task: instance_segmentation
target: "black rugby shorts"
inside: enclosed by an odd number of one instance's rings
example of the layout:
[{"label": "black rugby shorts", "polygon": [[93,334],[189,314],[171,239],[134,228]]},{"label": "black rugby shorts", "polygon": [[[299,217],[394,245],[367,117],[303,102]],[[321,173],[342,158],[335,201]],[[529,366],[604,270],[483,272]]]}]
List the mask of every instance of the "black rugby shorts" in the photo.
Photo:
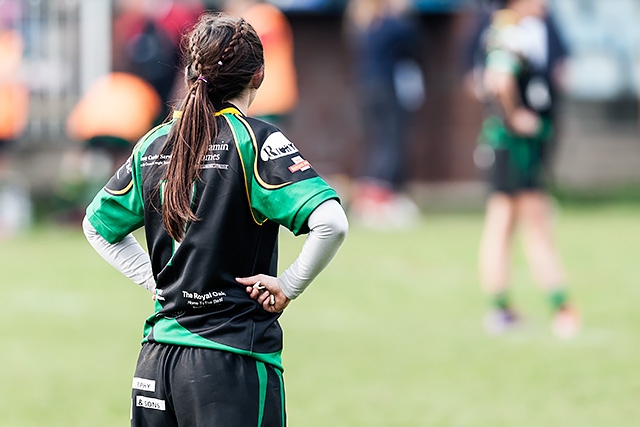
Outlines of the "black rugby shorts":
[{"label": "black rugby shorts", "polygon": [[282,427],[286,425],[283,378],[280,370],[249,357],[234,353],[210,349],[149,343],[144,343],[140,352],[132,387],[131,427]]}]

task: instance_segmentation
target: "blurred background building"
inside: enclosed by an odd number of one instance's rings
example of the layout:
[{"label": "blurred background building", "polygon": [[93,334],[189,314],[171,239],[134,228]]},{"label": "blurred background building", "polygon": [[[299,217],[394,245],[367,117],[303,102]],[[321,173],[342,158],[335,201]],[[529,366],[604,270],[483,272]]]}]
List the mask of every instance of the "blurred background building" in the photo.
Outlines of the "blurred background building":
[{"label": "blurred background building", "polygon": [[[20,76],[29,88],[29,113],[26,127],[13,148],[14,168],[28,185],[35,201],[45,212],[52,207],[57,184],[73,165],[64,160],[66,154],[80,143],[71,139],[65,128],[69,114],[92,83],[115,69],[117,65],[114,43],[123,35],[114,25],[126,4],[148,3],[173,26],[173,41],[180,30],[177,19],[186,25],[200,9],[221,9],[223,1],[165,0],[0,0],[0,19],[4,27],[13,28],[23,36],[24,55]],[[556,186],[583,191],[613,191],[622,187],[640,187],[640,29],[640,3],[636,0],[550,0],[550,7],[571,53],[567,66],[566,94],[562,110],[562,127],[555,165]],[[443,204],[454,207],[477,206],[485,194],[472,158],[483,109],[464,91],[462,66],[464,45],[476,21],[476,13],[488,3],[471,0],[414,0],[413,4],[422,28],[421,68],[424,73],[426,99],[411,126],[406,167],[414,198],[420,206],[427,207]],[[355,175],[364,144],[352,74],[352,59],[344,39],[341,16],[347,0],[272,0],[288,17],[293,33],[299,96],[297,108],[290,114],[285,130],[322,174],[347,183]],[[161,66],[179,70],[179,64],[164,62]],[[182,81],[178,78],[172,91],[178,93]]]}]

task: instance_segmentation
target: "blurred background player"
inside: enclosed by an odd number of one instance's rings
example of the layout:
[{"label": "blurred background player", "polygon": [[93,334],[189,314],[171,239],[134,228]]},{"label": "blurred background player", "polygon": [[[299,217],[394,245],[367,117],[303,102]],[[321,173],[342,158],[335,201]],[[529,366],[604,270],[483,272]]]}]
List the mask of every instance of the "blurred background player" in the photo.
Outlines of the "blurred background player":
[{"label": "blurred background player", "polygon": [[110,159],[109,178],[115,171],[117,166],[121,165],[131,153],[132,145],[147,132],[153,124],[161,108],[160,98],[152,86],[144,80],[134,75],[120,72],[112,72],[94,83],[83,96],[71,112],[67,122],[67,132],[72,138],[85,141],[88,148],[93,148],[105,151]]},{"label": "blurred background player", "polygon": [[67,134],[72,139],[80,142],[78,149],[70,151],[63,160],[62,175],[58,189],[58,196],[65,206],[61,207],[63,220],[74,221],[81,219],[86,205],[130,154],[134,144],[153,126],[161,110],[161,100],[154,88],[143,79],[132,74],[120,72],[113,72],[93,83],[72,110],[67,119]]},{"label": "blurred background player", "polygon": [[16,176],[11,165],[11,152],[16,139],[21,136],[27,125],[29,102],[29,94],[28,87],[22,79],[23,40],[19,32],[11,28],[11,22],[2,15],[0,19],[0,239],[10,237],[22,230],[30,223],[30,199],[23,181]]},{"label": "blurred background player", "polygon": [[556,68],[559,63],[557,58],[551,61],[549,45],[550,37],[544,21],[547,12],[545,0],[509,0],[502,2],[503,7],[492,14],[490,24],[484,36],[485,58],[481,95],[488,103],[488,113],[481,131],[479,148],[475,154],[476,162],[487,169],[492,191],[487,201],[484,231],[481,239],[479,263],[481,284],[492,300],[493,309],[485,319],[485,327],[491,333],[502,333],[521,322],[521,316],[513,307],[508,294],[510,253],[513,235],[517,224],[522,225],[526,255],[537,280],[548,293],[553,310],[552,331],[561,338],[575,335],[579,328],[579,315],[568,303],[564,272],[553,239],[553,215],[551,202],[545,191],[545,175],[548,161],[547,150],[555,132],[552,120],[556,94]]},{"label": "blurred background player", "polygon": [[265,76],[261,88],[249,110],[249,114],[279,126],[285,126],[288,116],[298,103],[297,75],[294,60],[294,45],[292,29],[286,16],[275,6],[256,0],[226,0],[223,4],[224,10],[229,14],[242,17],[253,26],[262,42],[264,50],[265,70]]},{"label": "blurred background player", "polygon": [[[505,2],[502,1],[490,1],[481,8],[478,14],[475,26],[470,34],[463,53],[462,63],[465,76],[465,87],[471,95],[481,101],[485,100],[482,91],[481,76],[485,67],[486,49],[486,38],[496,7]],[[543,19],[546,31],[547,45],[547,51],[546,72],[549,76],[549,88],[554,98],[565,87],[564,80],[565,65],[569,52],[563,39],[557,23],[550,11],[546,10]],[[559,121],[557,115],[558,108],[554,107],[548,113],[549,117],[553,124],[554,130],[552,137],[545,150],[545,154],[550,160],[559,134]]]},{"label": "blurred background player", "polygon": [[364,170],[355,187],[349,213],[358,222],[364,225],[379,228],[410,226],[418,218],[418,208],[402,192],[405,182],[407,134],[410,114],[421,106],[424,96],[422,75],[418,64],[420,32],[419,27],[412,17],[409,3],[405,0],[350,0],[345,13],[345,32],[354,56],[355,68],[354,76],[358,98],[361,102],[366,150]]},{"label": "blurred background player", "polygon": [[204,8],[200,0],[120,0],[115,2],[112,42],[112,72],[92,84],[71,112],[67,120],[67,136],[82,143],[77,149],[71,150],[64,156],[56,192],[58,218],[64,221],[77,222],[82,217],[85,206],[129,155],[134,144],[149,128],[162,122],[169,117],[176,102],[185,92],[179,61],[180,36],[194,24]]},{"label": "blurred background player", "polygon": [[161,102],[161,107],[155,120],[156,125],[168,118],[177,99],[181,98],[184,93],[184,83],[180,77],[182,72],[179,60],[180,38],[196,21],[205,8],[200,0],[121,0],[116,3],[116,10],[113,28],[113,70],[132,74],[144,80],[156,90]]}]

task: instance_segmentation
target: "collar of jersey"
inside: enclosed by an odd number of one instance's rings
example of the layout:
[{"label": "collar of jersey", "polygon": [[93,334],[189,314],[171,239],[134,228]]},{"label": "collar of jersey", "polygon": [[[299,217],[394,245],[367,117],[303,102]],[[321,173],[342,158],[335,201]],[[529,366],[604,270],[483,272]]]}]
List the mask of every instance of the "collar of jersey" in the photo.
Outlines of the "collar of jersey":
[{"label": "collar of jersey", "polygon": [[[236,107],[231,104],[226,103],[220,110],[218,110],[215,114],[215,116],[219,116],[224,114],[228,114],[237,115],[243,116],[242,112]],[[177,119],[182,118],[183,112],[182,110],[175,110],[173,113],[173,119]]]}]

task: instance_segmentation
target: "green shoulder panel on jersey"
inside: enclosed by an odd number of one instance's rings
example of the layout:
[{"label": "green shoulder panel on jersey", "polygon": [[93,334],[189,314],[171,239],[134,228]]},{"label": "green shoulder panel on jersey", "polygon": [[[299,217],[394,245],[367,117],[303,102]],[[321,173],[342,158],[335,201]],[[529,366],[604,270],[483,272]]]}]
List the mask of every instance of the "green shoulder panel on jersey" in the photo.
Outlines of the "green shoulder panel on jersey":
[{"label": "green shoulder panel on jersey", "polygon": [[146,147],[159,137],[166,135],[171,127],[171,123],[158,126],[147,133],[135,146],[132,154],[94,198],[87,208],[86,215],[89,221],[101,236],[110,243],[118,242],[128,234],[143,225],[144,215],[144,206],[142,198],[142,180],[140,162]]},{"label": "green shoulder panel on jersey", "polygon": [[[223,115],[231,128],[242,164],[249,204],[256,223],[261,224],[268,219],[286,227],[296,235],[308,232],[307,223],[308,217],[317,206],[326,200],[339,198],[336,192],[314,171],[309,162],[303,159],[297,149],[274,126],[268,136],[257,137],[251,124],[242,115]],[[261,150],[267,146],[264,139],[269,140],[272,136],[277,136],[279,148],[283,149],[272,157],[266,156],[266,160],[260,157]],[[257,121],[258,125],[271,126]],[[284,142],[289,142],[286,148]]]},{"label": "green shoulder panel on jersey", "polygon": [[170,132],[171,126],[175,123],[176,119],[175,117],[172,121],[157,126],[149,131],[146,135],[141,138],[134,148],[133,152],[134,162],[136,166],[136,175],[135,180],[138,187],[139,194],[142,194],[142,185],[143,181],[141,163],[145,152],[149,145],[159,138],[166,135]]},{"label": "green shoulder panel on jersey", "polygon": [[257,214],[252,207],[251,199],[252,173],[251,165],[255,162],[256,150],[251,148],[251,146],[240,143],[243,141],[252,140],[246,128],[239,124],[237,120],[233,120],[239,115],[235,114],[220,114],[226,121],[232,133],[233,137],[238,153],[242,167],[244,176],[246,193],[248,202],[248,206],[251,210],[251,213],[254,220],[258,225],[262,225],[267,219],[266,217],[258,215]]}]

